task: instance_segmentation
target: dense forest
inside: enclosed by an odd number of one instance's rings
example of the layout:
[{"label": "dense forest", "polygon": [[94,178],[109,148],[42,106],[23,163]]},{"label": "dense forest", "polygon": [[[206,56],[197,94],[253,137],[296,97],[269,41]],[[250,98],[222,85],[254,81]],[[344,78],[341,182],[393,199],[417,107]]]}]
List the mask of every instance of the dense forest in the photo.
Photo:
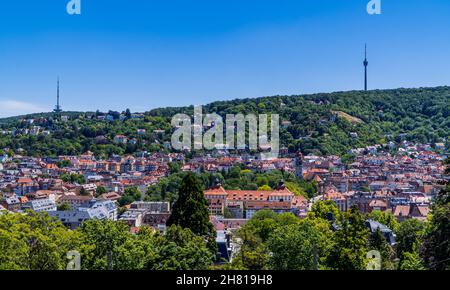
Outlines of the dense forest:
[{"label": "dense forest", "polygon": [[[292,152],[345,155],[349,149],[394,141],[406,140],[423,143],[447,142],[450,135],[450,87],[380,90],[366,92],[354,91],[295,96],[279,96],[215,102],[204,106],[204,113],[217,113],[222,116],[229,114],[279,114],[282,124],[280,133],[282,145]],[[171,118],[178,113],[193,115],[193,106],[189,107],[155,109],[145,113],[138,118],[133,118],[129,111],[103,113],[99,112],[83,113],[76,112],[62,113],[69,118],[66,122],[61,121],[60,117],[51,113],[0,119],[0,148],[11,148],[14,152],[21,148],[27,155],[74,155],[90,150],[98,156],[105,157],[115,154],[131,154],[143,151],[152,152],[168,150],[167,144],[174,129],[171,125]],[[38,125],[50,133],[33,135],[23,133],[23,129],[29,129]],[[135,141],[127,144],[115,144],[113,140],[118,133],[124,135]],[[27,119],[40,117],[41,121],[30,124]],[[100,118],[109,115],[108,119]]]}]

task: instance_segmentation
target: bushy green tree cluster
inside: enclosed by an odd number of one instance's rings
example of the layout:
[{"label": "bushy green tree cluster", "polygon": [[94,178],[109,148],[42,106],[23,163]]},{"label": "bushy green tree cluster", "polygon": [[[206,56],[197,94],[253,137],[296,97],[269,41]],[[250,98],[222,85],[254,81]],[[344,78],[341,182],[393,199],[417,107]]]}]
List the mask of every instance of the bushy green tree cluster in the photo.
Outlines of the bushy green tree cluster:
[{"label": "bushy green tree cluster", "polygon": [[133,234],[125,223],[120,222],[92,220],[84,223],[82,227],[74,231],[69,230],[60,223],[53,220],[46,214],[39,214],[30,212],[25,215],[17,214],[5,214],[0,217],[0,270],[64,270],[70,261],[67,256],[68,252],[73,251],[79,252],[81,256],[81,269],[88,270],[188,270],[206,270],[212,266],[214,257],[203,238],[196,235],[190,230],[175,226],[169,227],[165,235],[145,227],[140,229],[139,233]]},{"label": "bushy green tree cluster", "polygon": [[30,212],[26,215],[18,214],[6,214],[0,215],[0,269],[5,270],[54,270],[65,269],[67,264],[67,252],[75,249],[79,249],[81,245],[81,241],[80,232],[67,230],[61,223],[55,222],[46,214],[41,214]]},{"label": "bushy green tree cluster", "polygon": [[76,183],[82,185],[86,183],[86,181],[85,177],[81,174],[71,173],[73,174],[67,174],[65,173],[60,176],[60,178],[65,182],[72,183]]},{"label": "bushy green tree cluster", "polygon": [[[292,152],[335,154],[348,157],[349,149],[363,147],[388,141],[400,141],[404,138],[410,141],[425,143],[441,142],[450,135],[449,87],[384,90],[366,92],[356,91],[297,96],[280,96],[215,102],[204,106],[205,113],[216,113],[224,117],[228,114],[257,114],[278,113],[283,120],[291,121],[289,125],[282,127],[280,133],[281,143]],[[63,112],[71,118],[68,122],[61,122],[54,113],[38,114],[0,120],[0,128],[7,130],[22,129],[37,125],[51,131],[51,135],[0,135],[0,148],[8,147],[15,151],[20,148],[24,149],[26,154],[32,156],[77,155],[89,150],[100,156],[105,157],[115,154],[125,154],[145,151],[154,152],[165,150],[164,142],[169,141],[172,133],[171,118],[178,113],[193,115],[193,106],[188,107],[155,109],[146,113],[143,119],[132,119],[129,110],[123,112],[125,118],[121,121],[119,112],[108,112],[115,119],[111,121],[97,118],[108,113],[93,113]],[[122,134],[137,140],[137,144],[117,144],[112,140],[116,134]],[[48,120],[41,124],[30,124],[22,120],[34,117],[44,117]],[[348,132],[358,133],[358,138],[351,137]],[[146,129],[145,133],[138,134],[137,129]]]},{"label": "bushy green tree cluster", "polygon": [[239,251],[234,258],[232,264],[224,267],[230,269],[267,270],[267,269],[280,270],[311,270],[325,267],[325,260],[330,250],[330,242],[333,235],[329,222],[320,218],[315,219],[309,218],[301,220],[289,213],[278,215],[271,211],[264,210],[256,213],[251,220],[236,233],[236,241],[239,245]]},{"label": "bushy green tree cluster", "polygon": [[142,197],[142,193],[139,191],[137,187],[133,186],[134,187],[129,187],[125,189],[124,193],[123,193],[118,201],[119,205],[122,206],[130,205],[132,203],[136,201],[140,201]]}]

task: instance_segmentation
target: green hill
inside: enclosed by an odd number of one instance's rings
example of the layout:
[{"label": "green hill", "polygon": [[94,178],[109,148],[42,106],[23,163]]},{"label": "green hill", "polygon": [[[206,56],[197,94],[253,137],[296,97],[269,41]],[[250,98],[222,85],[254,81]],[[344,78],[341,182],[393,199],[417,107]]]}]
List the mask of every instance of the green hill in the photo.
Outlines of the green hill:
[{"label": "green hill", "polygon": [[[315,153],[345,155],[349,149],[393,141],[406,140],[423,143],[445,142],[450,134],[450,87],[380,90],[366,92],[355,91],[292,96],[279,96],[215,102],[204,106],[204,113],[216,112],[221,115],[242,113],[246,114],[253,113],[265,114],[279,113],[284,125],[281,130],[282,145],[286,147],[292,152]],[[69,121],[65,122],[60,121],[55,114],[51,113],[0,119],[1,131],[18,131],[37,126],[51,133],[32,136],[21,133],[14,136],[8,133],[0,135],[0,148],[23,149],[25,154],[34,155],[52,155],[79,154],[88,150],[100,155],[134,153],[138,151],[147,151],[151,152],[165,150],[164,142],[169,141],[173,130],[170,124],[172,116],[179,112],[193,115],[193,107],[188,107],[155,109],[145,113],[140,119],[131,118],[131,114],[123,112],[128,118],[119,121],[120,112],[109,112],[116,120],[112,121],[98,120],[102,113],[84,113],[74,112],[62,114],[69,116]],[[136,144],[114,144],[113,139],[116,134],[122,134],[134,140]],[[30,125],[25,119],[43,117],[40,121]],[[145,133],[138,134],[137,129],[146,129]]]}]

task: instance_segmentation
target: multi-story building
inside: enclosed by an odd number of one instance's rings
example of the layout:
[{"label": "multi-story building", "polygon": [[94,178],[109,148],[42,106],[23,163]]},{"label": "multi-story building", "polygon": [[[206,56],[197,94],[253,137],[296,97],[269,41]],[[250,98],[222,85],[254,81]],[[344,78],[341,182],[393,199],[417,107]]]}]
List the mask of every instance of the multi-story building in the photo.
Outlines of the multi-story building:
[{"label": "multi-story building", "polygon": [[261,190],[225,190],[220,184],[209,190],[205,191],[204,195],[208,202],[208,207],[210,215],[215,216],[224,216],[226,212],[236,218],[251,218],[257,211],[267,209],[280,213],[285,212],[294,212],[298,202],[294,202],[294,194],[285,187],[283,183],[281,183],[276,190],[267,191]]},{"label": "multi-story building", "polygon": [[99,201],[95,200],[87,203],[83,207],[79,207],[68,211],[53,211],[49,212],[50,216],[57,218],[67,227],[71,229],[74,229],[82,225],[82,223],[88,220],[94,219],[103,220],[110,220],[117,221],[117,208],[114,202],[110,201]]},{"label": "multi-story building", "polygon": [[26,203],[22,206],[22,209],[28,209],[32,210],[36,212],[48,212],[55,211],[57,210],[57,206],[55,201],[48,198],[44,198],[42,199],[38,199],[32,200]]}]

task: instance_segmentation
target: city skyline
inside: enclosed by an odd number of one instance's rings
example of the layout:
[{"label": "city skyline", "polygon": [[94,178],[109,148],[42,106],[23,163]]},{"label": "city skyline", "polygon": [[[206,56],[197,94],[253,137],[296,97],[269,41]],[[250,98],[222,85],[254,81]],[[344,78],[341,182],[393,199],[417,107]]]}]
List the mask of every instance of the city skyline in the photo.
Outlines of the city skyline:
[{"label": "city skyline", "polygon": [[[46,273],[53,271],[111,272],[138,273],[149,283],[185,288],[246,287],[287,289],[312,278],[311,273],[347,275],[390,271],[404,287],[403,273],[450,271],[450,77],[449,0],[213,0],[156,0],[138,1],[40,0],[36,1],[2,1],[0,7],[0,211],[0,271]],[[130,286],[130,280],[116,277],[108,280]]]},{"label": "city skyline", "polygon": [[423,1],[383,1],[383,14],[370,16],[365,10],[366,1],[353,1],[349,3],[323,0],[317,1],[259,1],[216,3],[198,1],[188,4],[177,1],[170,4],[153,1],[133,5],[114,0],[107,8],[100,3],[83,2],[83,15],[72,16],[65,13],[65,5],[55,5],[54,1],[43,0],[38,3],[6,3],[0,12],[0,24],[5,28],[0,37],[0,54],[3,63],[0,69],[0,117],[52,110],[55,103],[55,78],[59,75],[63,83],[61,90],[63,109],[71,111],[120,110],[145,111],[159,107],[204,104],[214,101],[277,95],[290,95],[352,90],[361,90],[363,86],[360,63],[361,47],[366,41],[371,53],[370,89],[384,89],[404,87],[431,87],[449,84],[450,74],[446,68],[449,61],[450,43],[445,37],[449,21],[450,3],[441,0]]}]

